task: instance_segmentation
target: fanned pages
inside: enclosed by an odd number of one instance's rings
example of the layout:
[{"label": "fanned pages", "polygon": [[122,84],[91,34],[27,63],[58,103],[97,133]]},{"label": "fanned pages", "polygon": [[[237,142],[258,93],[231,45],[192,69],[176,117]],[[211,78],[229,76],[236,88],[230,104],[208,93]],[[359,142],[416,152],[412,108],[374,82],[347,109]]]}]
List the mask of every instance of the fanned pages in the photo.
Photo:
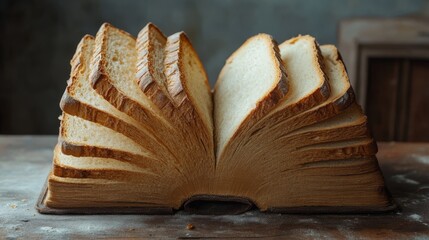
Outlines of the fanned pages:
[{"label": "fanned pages", "polygon": [[95,37],[87,35],[83,37],[71,61],[71,75],[60,104],[62,111],[58,143],[54,148],[53,166],[39,211],[43,213],[167,213],[181,208],[202,213],[239,213],[254,205],[262,211],[285,212],[356,212],[385,211],[394,207],[387,192],[376,158],[377,147],[367,128],[367,119],[354,97],[344,64],[338,51],[333,45],[320,46],[313,37],[300,35],[278,45],[269,34],[259,34],[250,38],[228,58],[220,73],[212,94],[204,67],[189,39],[183,31],[167,37],[152,23],[148,23],[139,33],[137,39],[105,22]]}]

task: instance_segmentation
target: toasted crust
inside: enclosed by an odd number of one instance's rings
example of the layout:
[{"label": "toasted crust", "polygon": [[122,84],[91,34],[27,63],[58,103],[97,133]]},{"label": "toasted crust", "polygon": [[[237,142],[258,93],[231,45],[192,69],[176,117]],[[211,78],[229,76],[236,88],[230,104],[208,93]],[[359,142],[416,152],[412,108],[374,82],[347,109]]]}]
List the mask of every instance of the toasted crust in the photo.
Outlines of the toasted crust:
[{"label": "toasted crust", "polygon": [[204,187],[211,185],[209,176],[213,175],[215,165],[212,116],[212,105],[209,106],[210,110],[208,121],[204,119],[204,113],[198,108],[198,104],[203,104],[196,101],[192,91],[187,88],[187,78],[185,71],[184,54],[192,52],[196,66],[204,75],[204,79],[197,79],[197,81],[203,81],[207,92],[211,95],[210,89],[206,73],[202,64],[191,44],[189,40],[184,33],[177,33],[168,37],[164,52],[165,56],[164,61],[164,74],[166,78],[166,85],[170,96],[173,101],[174,109],[172,116],[183,139],[182,141],[185,147],[180,150],[186,150],[182,156],[188,159],[195,159],[191,162],[186,162],[188,170],[194,173],[206,171],[205,176],[196,181],[192,182],[192,185],[197,185],[198,191],[205,191]]},{"label": "toasted crust", "polygon": [[170,166],[159,160],[119,150],[87,145],[81,145],[65,141],[60,140],[59,144],[61,147],[61,152],[64,154],[73,156],[78,157],[89,157],[108,158],[132,164],[139,168],[145,169],[149,171],[154,173],[161,174],[162,170],[167,168],[174,171]]},{"label": "toasted crust", "polygon": [[[98,32],[96,38],[96,44],[92,62],[90,77],[93,88],[108,101],[119,110],[127,114],[143,124],[153,135],[156,139],[156,132],[174,132],[174,130],[162,116],[155,113],[156,109],[148,109],[148,106],[143,106],[121,92],[113,85],[107,71],[106,66],[107,36],[109,31],[115,31],[127,38],[134,39],[130,34],[118,29],[107,23],[104,23]],[[159,143],[163,141],[158,138]]]},{"label": "toasted crust", "polygon": [[[140,181],[145,178],[144,176],[156,177],[158,175],[146,169],[141,169],[145,171],[137,171],[133,172],[125,170],[110,168],[107,165],[105,169],[84,169],[67,166],[61,164],[60,159],[61,146],[57,145],[54,150],[53,165],[53,175],[58,177],[73,178],[80,178],[103,179],[115,180],[126,181]],[[93,155],[89,157],[94,157]]]},{"label": "toasted crust", "polygon": [[213,107],[211,103],[209,107],[210,113],[209,119],[206,122],[203,118],[204,113],[199,111],[198,104],[192,95],[191,90],[187,88],[187,81],[189,81],[184,74],[184,69],[183,56],[185,51],[193,52],[196,58],[196,63],[199,69],[203,71],[204,77],[203,82],[207,92],[211,93],[210,86],[208,80],[207,74],[198,56],[189,39],[184,32],[178,32],[168,37],[165,50],[164,71],[167,81],[167,88],[169,93],[172,98],[175,105],[184,116],[187,121],[194,121],[195,118],[199,118],[202,122],[207,130],[211,133],[213,128],[212,123],[212,115]]},{"label": "toasted crust", "polygon": [[147,174],[140,172],[132,172],[119,170],[109,169],[96,169],[98,170],[90,169],[79,169],[71,167],[61,165],[54,163],[53,168],[53,174],[58,177],[67,178],[91,179],[99,179],[120,181],[129,182],[141,182]]},{"label": "toasted crust", "polygon": [[[314,38],[308,35],[302,36],[300,35],[296,37],[288,40],[279,45],[279,49],[283,45],[292,44],[296,42],[301,40],[305,40],[311,42],[311,46],[315,60],[311,63],[314,67],[315,71],[317,71],[318,75],[321,80],[316,88],[311,92],[297,101],[287,105],[283,105],[282,103],[277,104],[276,108],[269,114],[268,114],[260,121],[264,121],[266,119],[270,119],[270,121],[282,121],[287,118],[294,116],[320,104],[325,101],[329,98],[331,92],[330,90],[329,79],[324,71],[324,66],[323,57],[321,51],[317,42]],[[293,92],[289,92],[280,102],[285,102],[289,100],[289,96]]]},{"label": "toasted crust", "polygon": [[[85,67],[88,65],[89,57],[85,55],[87,51],[92,51],[92,47],[90,50],[90,43],[95,40],[92,36],[86,35],[80,42],[74,55],[71,61],[71,75],[68,81],[68,85],[64,93],[60,102],[60,108],[65,112],[71,115],[76,116],[89,121],[94,122],[114,130],[128,137],[146,149],[151,155],[156,156],[162,161],[169,161],[167,160],[175,157],[168,148],[162,144],[164,143],[153,138],[151,134],[146,131],[144,131],[138,127],[116,117],[111,114],[78,100],[74,97],[80,85],[77,79],[86,71],[90,71]],[[63,125],[60,130],[65,132],[66,128]]]},{"label": "toasted crust", "polygon": [[152,137],[147,134],[137,127],[126,122],[121,119],[117,118],[110,114],[93,107],[93,106],[83,103],[70,96],[66,89],[64,93],[60,102],[60,106],[63,111],[71,115],[76,116],[89,121],[97,123],[106,127],[114,130],[128,137],[143,147],[148,150],[149,153],[155,156],[159,156],[159,159],[163,160],[170,159],[172,156],[169,150],[163,145],[158,143],[152,139]]},{"label": "toasted crust", "polygon": [[[347,82],[346,87],[341,93],[336,96],[331,96],[320,104],[315,106],[309,110],[306,111],[291,118],[287,121],[288,123],[292,121],[296,118],[302,119],[301,123],[296,124],[295,129],[321,121],[332,117],[340,113],[349,107],[355,102],[354,93],[350,83],[342,61],[340,61],[340,58],[336,58],[337,60],[336,64],[340,64],[341,67],[344,68],[342,78],[343,76],[343,81]],[[281,112],[273,115],[272,117],[265,119],[258,124],[255,129],[268,125],[272,127],[278,127],[285,123],[283,116]],[[312,96],[319,96],[319,94],[315,94],[317,95]]]},{"label": "toasted crust", "polygon": [[[152,23],[148,23],[138,34],[137,43],[138,58],[136,74],[136,79],[141,89],[160,109],[170,117],[174,108],[173,102],[166,87],[166,83],[157,82],[155,74],[159,74],[163,75],[163,71],[159,72],[159,67],[156,67],[155,59],[157,50],[163,53],[167,40],[167,39],[161,31]],[[157,43],[161,46],[156,46]],[[158,76],[162,78],[164,76]]]}]

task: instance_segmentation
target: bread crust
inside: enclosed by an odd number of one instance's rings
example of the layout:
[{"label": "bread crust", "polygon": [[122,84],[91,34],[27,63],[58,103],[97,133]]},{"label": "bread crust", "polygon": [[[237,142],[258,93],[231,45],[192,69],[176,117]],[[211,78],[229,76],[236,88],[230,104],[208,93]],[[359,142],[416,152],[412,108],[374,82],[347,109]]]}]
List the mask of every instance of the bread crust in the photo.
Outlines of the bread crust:
[{"label": "bread crust", "polygon": [[135,126],[128,123],[105,112],[95,108],[90,105],[81,102],[73,98],[69,94],[66,89],[60,102],[60,106],[63,111],[68,114],[79,117],[86,120],[96,123],[116,131],[131,139],[146,149],[147,149],[150,154],[158,157],[161,161],[164,160],[170,159],[172,156],[168,150],[168,149],[163,146],[163,144],[159,144],[151,138],[151,136],[144,132],[140,129]]},{"label": "bread crust", "polygon": [[[167,81],[167,89],[178,111],[184,113],[185,119],[188,121],[194,122],[198,118],[206,129],[206,131],[211,132],[213,128],[212,123],[207,123],[201,118],[204,114],[198,110],[197,103],[192,99],[191,92],[187,87],[186,83],[188,80],[183,73],[185,67],[183,61],[183,57],[184,51],[194,52],[197,59],[196,63],[198,64],[199,69],[201,69],[205,76],[203,80],[207,91],[211,93],[209,84],[207,74],[200,60],[187,35],[183,32],[178,32],[168,37],[165,50],[164,71]],[[212,119],[213,109],[213,105],[211,104],[209,108],[210,112],[210,116]]]},{"label": "bread crust", "polygon": [[[136,79],[139,86],[144,93],[166,114],[168,118],[171,118],[175,109],[174,103],[165,85],[158,83],[155,79],[155,71],[160,70],[155,67],[155,63],[153,60],[156,48],[155,41],[162,45],[159,50],[163,52],[167,41],[167,39],[161,31],[153,23],[149,23],[138,33],[137,44],[138,58],[136,74]],[[159,35],[158,39],[155,35]],[[164,74],[162,71],[160,74]]]},{"label": "bread crust", "polygon": [[[113,180],[137,182],[141,181],[147,178],[144,176],[149,176],[153,178],[159,177],[158,174],[152,172],[146,169],[143,171],[139,171],[133,172],[125,170],[115,169],[109,168],[101,169],[84,169],[67,166],[61,164],[59,159],[60,157],[59,153],[60,153],[62,147],[59,145],[57,145],[54,150],[53,165],[53,175],[58,177],[71,178],[84,178]],[[93,155],[89,157],[94,157]]]},{"label": "bread crust", "polygon": [[[71,75],[68,84],[60,102],[60,107],[64,112],[101,125],[120,133],[136,142],[148,151],[151,155],[155,156],[162,161],[167,161],[172,158],[175,158],[174,154],[160,141],[154,137],[150,132],[145,131],[146,129],[131,124],[108,113],[90,105],[82,102],[78,100],[74,97],[79,87],[78,77],[86,71],[90,71],[87,67],[89,59],[86,59],[85,52],[90,50],[89,45],[95,38],[87,34],[78,45],[76,52],[71,61]],[[63,126],[61,131],[66,130]]]},{"label": "bread crust", "polygon": [[82,145],[61,140],[57,143],[61,146],[61,152],[66,155],[70,155],[76,157],[90,157],[105,158],[114,159],[123,162],[129,163],[134,165],[139,168],[152,172],[155,174],[161,174],[165,169],[169,169],[171,174],[176,170],[166,163],[159,160],[144,156],[123,151],[120,150],[101,147],[86,145]]},{"label": "bread crust", "polygon": [[334,101],[334,104],[338,110],[339,111],[340,111],[346,108],[352,103],[355,101],[355,96],[353,88],[350,83],[350,82],[345,64],[341,55],[337,48],[333,45],[324,45],[321,47],[325,47],[333,49],[335,62],[341,65],[342,75],[346,78],[349,83],[349,86],[345,94],[339,98]]},{"label": "bread crust", "polygon": [[147,106],[143,106],[127,96],[116,88],[111,81],[111,78],[108,74],[106,67],[107,36],[109,31],[117,31],[125,36],[135,40],[131,35],[119,29],[115,28],[109,24],[105,22],[97,33],[95,49],[92,62],[93,66],[90,73],[90,80],[94,89],[109,102],[119,110],[127,114],[139,122],[155,137],[160,144],[164,141],[158,137],[162,132],[161,136],[174,134],[175,132],[174,128],[165,120],[163,116],[155,113],[153,108],[149,110]]}]

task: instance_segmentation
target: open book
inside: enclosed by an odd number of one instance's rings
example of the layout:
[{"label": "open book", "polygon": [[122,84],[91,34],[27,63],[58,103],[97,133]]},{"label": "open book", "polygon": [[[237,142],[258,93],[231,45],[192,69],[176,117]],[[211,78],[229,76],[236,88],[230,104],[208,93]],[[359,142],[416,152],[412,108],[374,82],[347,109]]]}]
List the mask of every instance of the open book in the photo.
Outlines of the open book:
[{"label": "open book", "polygon": [[293,212],[333,212],[382,211],[392,207],[375,155],[378,148],[368,132],[366,117],[355,100],[344,65],[337,49],[332,45],[319,45],[312,36],[297,36],[278,45],[268,34],[259,34],[250,38],[228,58],[220,73],[212,92],[204,67],[185,33],[180,32],[167,37],[151,22],[135,37],[106,23],[102,25],[95,38],[87,35],[81,40],[71,62],[71,75],[60,105],[63,111],[58,143],[54,151],[53,168],[49,177],[43,203],[49,209],[95,209],[106,209],[109,213],[117,209],[154,213],[179,209],[183,207],[203,212],[213,202],[224,202],[224,206],[246,207],[254,205],[262,211]]}]

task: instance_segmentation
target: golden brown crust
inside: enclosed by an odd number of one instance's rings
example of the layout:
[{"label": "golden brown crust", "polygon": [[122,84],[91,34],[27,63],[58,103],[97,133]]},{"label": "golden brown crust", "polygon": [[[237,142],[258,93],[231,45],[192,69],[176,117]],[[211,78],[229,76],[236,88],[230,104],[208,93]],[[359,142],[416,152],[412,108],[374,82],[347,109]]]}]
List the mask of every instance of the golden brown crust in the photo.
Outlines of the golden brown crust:
[{"label": "golden brown crust", "polygon": [[[183,32],[179,32],[172,35],[167,38],[167,42],[165,50],[164,68],[164,72],[167,82],[167,89],[174,103],[180,113],[181,111],[187,120],[192,120],[196,118],[200,119],[202,122],[202,117],[204,113],[198,111],[197,103],[192,100],[190,89],[187,89],[187,80],[184,74],[185,64],[183,60],[185,52],[192,52],[194,57],[196,58],[196,63],[205,76],[203,80],[207,91],[211,93],[207,75],[199,57],[186,34]],[[212,126],[207,126],[203,120],[203,123],[207,129],[212,129]],[[211,105],[210,110],[214,110]],[[212,112],[209,116],[212,117]]]},{"label": "golden brown crust", "polygon": [[167,79],[167,86],[169,93],[177,107],[182,105],[184,101],[188,98],[183,86],[185,81],[184,76],[180,68],[182,58],[180,57],[181,45],[181,38],[185,35],[181,33],[177,33],[168,37],[166,46],[165,51],[164,69],[164,73]]},{"label": "golden brown crust", "polygon": [[[184,33],[180,32],[168,37],[165,49],[164,68],[164,72],[167,83],[167,89],[174,103],[172,115],[177,127],[184,138],[183,143],[189,147],[190,145],[194,149],[193,153],[188,151],[183,154],[186,158],[193,159],[194,163],[191,163],[195,169],[196,164],[203,168],[197,171],[206,171],[208,176],[214,171],[214,158],[213,126],[208,126],[203,119],[203,113],[198,110],[197,103],[192,100],[192,93],[190,89],[187,89],[187,80],[185,74],[184,54],[193,51],[197,67],[205,74],[205,79],[197,79],[204,82],[209,93],[209,86],[206,73],[198,57],[189,40]],[[212,117],[212,111],[209,116]]]},{"label": "golden brown crust", "polygon": [[169,151],[152,139],[153,138],[135,126],[128,123],[110,114],[95,108],[87,104],[81,102],[70,96],[67,91],[63,95],[60,104],[62,110],[66,113],[71,115],[76,116],[89,121],[94,122],[123,134],[142,146],[143,147],[148,150],[149,153],[155,156],[159,156],[159,159],[167,159],[171,157],[171,155],[168,155]]},{"label": "golden brown crust", "polygon": [[114,159],[123,162],[135,165],[137,167],[158,174],[168,169],[171,175],[176,170],[169,165],[159,160],[140,155],[135,154],[119,150],[87,145],[82,145],[65,141],[60,140],[59,143],[61,147],[61,152],[66,155],[70,155],[76,157],[90,157],[105,158]]},{"label": "golden brown crust", "polygon": [[[148,135],[136,127],[123,121],[123,120],[117,118],[110,114],[93,107],[93,106],[80,102],[73,97],[79,87],[78,78],[86,71],[90,69],[86,69],[87,61],[89,61],[88,56],[85,56],[85,52],[90,51],[90,44],[95,38],[87,34],[80,42],[74,55],[71,61],[71,74],[69,82],[68,80],[68,85],[64,93],[60,102],[60,106],[63,111],[71,115],[80,117],[80,118],[97,123],[121,133],[130,138],[141,145],[154,155],[159,154],[154,147],[153,139]],[[66,127],[62,125],[60,134],[63,135],[62,131],[66,131]]]},{"label": "golden brown crust", "polygon": [[[319,75],[321,80],[320,85],[312,92],[298,101],[281,109],[282,105],[278,104],[278,108],[274,109],[275,113],[266,117],[275,121],[283,120],[296,115],[314,107],[325,101],[330,97],[331,91],[329,83],[329,79],[325,71],[325,66],[322,54],[319,45],[316,40],[312,37],[308,35],[304,36],[300,35],[296,37],[286,41],[281,44],[291,44],[302,39],[308,39],[311,43],[311,47],[315,57],[316,57],[315,61],[312,63]],[[281,100],[284,101],[288,100],[288,94]],[[292,95],[292,92],[288,93]]]},{"label": "golden brown crust", "polygon": [[59,164],[53,164],[53,174],[58,177],[68,178],[91,179],[100,179],[120,181],[132,183],[135,182],[142,182],[147,181],[147,176],[153,176],[152,174],[148,174],[143,172],[133,172],[120,170],[108,169],[79,169],[67,166],[57,165]]},{"label": "golden brown crust", "polygon": [[[109,31],[116,31],[125,36],[134,39],[131,35],[119,29],[115,28],[109,24],[103,24],[96,36],[96,43],[92,61],[92,67],[90,75],[90,80],[94,89],[109,102],[119,110],[127,114],[136,120],[142,123],[153,136],[157,139],[157,132],[170,132],[170,134],[175,131],[164,121],[162,116],[155,113],[146,106],[143,106],[119,91],[111,82],[111,78],[108,74],[106,66],[107,37]],[[158,142],[162,143],[162,140],[158,138]]]},{"label": "golden brown crust", "polygon": [[[167,39],[161,31],[152,23],[148,23],[138,34],[136,49],[137,47],[138,57],[136,74],[136,78],[139,86],[146,95],[169,117],[173,114],[174,106],[165,85],[163,85],[155,80],[155,71],[160,71],[155,65],[154,59],[156,55],[155,51],[165,52],[164,50]],[[162,46],[155,46],[155,42],[156,42]],[[163,75],[163,72],[159,73]]]}]

